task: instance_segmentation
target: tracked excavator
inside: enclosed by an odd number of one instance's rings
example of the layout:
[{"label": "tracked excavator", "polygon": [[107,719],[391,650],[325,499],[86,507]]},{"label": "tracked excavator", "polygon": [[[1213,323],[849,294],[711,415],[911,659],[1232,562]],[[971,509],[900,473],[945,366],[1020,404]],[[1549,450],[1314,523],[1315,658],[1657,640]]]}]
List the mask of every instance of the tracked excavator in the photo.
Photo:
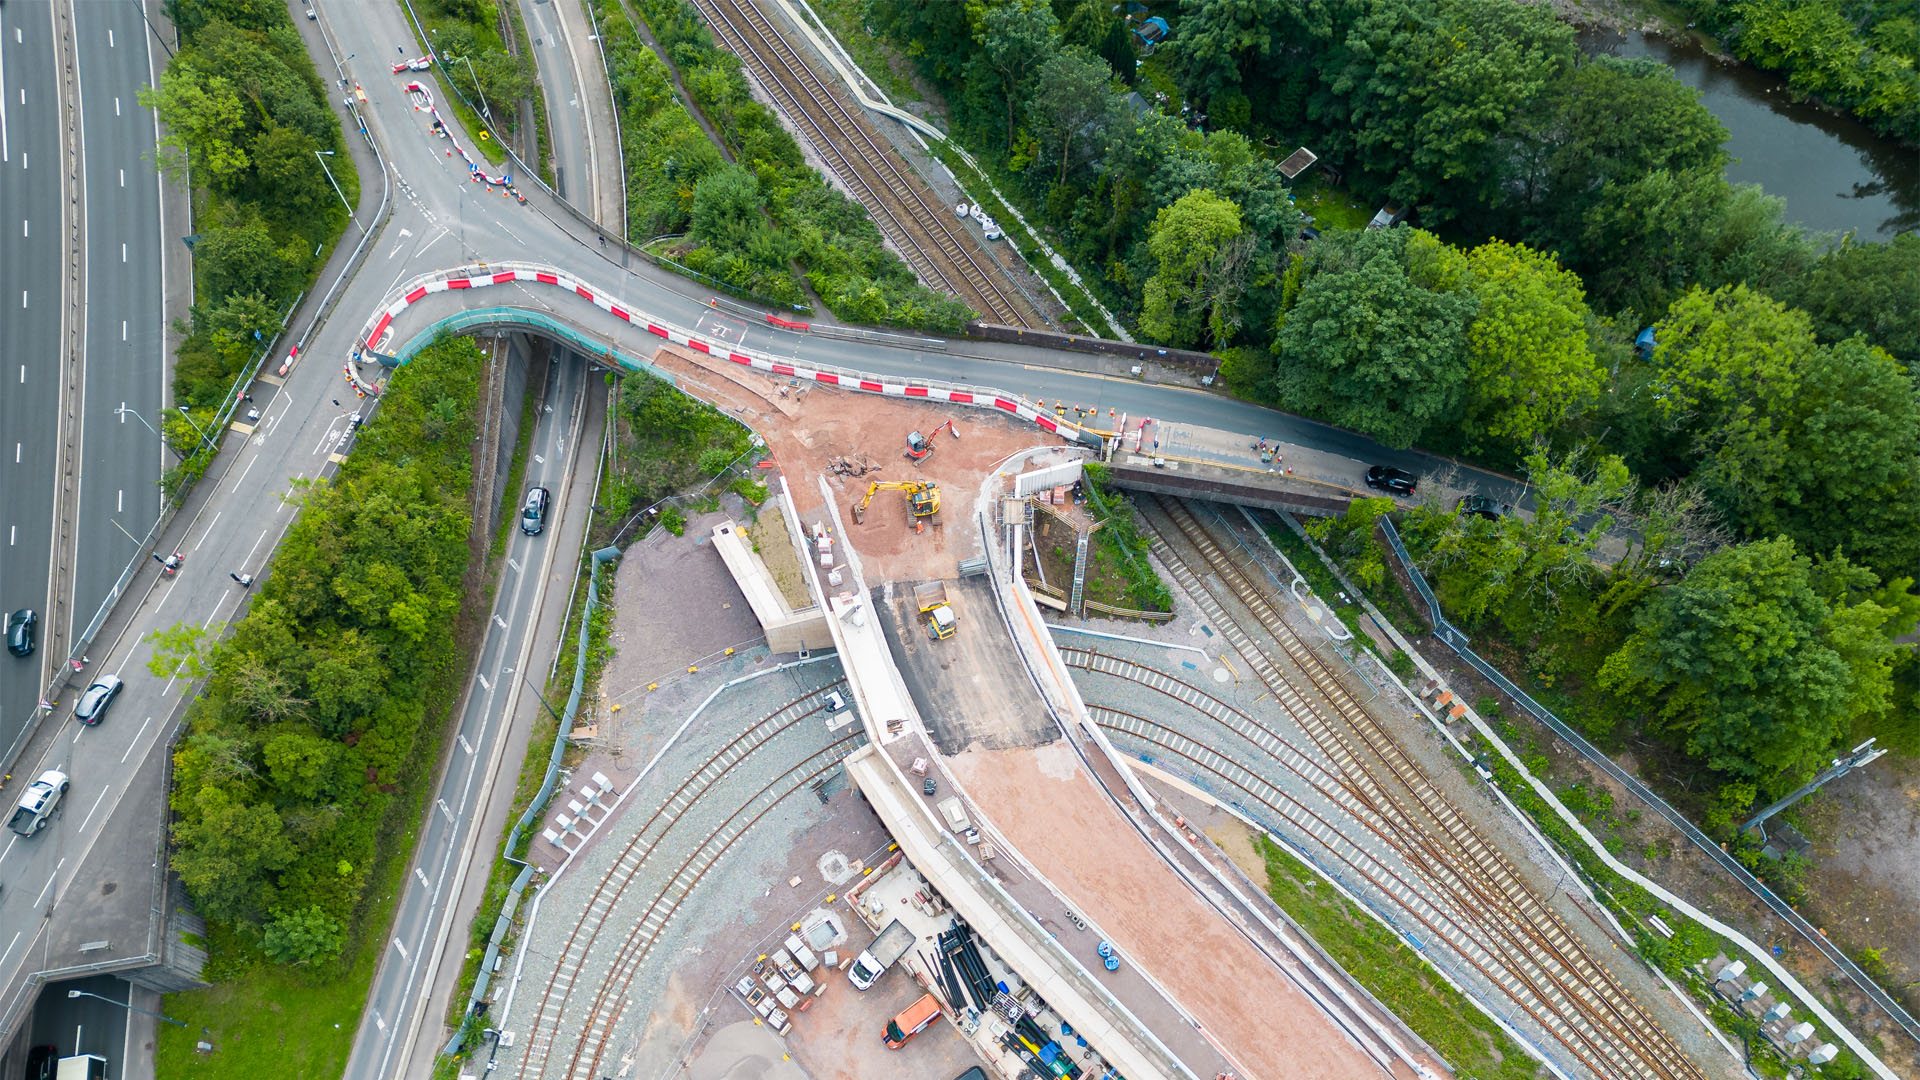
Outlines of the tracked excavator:
[{"label": "tracked excavator", "polygon": [[856,523],[862,523],[866,512],[876,493],[882,490],[900,490],[906,495],[909,523],[939,524],[940,496],[936,484],[917,481],[883,482],[876,481],[870,484],[863,498],[851,508]]},{"label": "tracked excavator", "polygon": [[960,436],[953,422],[949,419],[933,429],[930,433],[924,435],[917,430],[910,432],[907,438],[906,456],[917,466],[932,454],[937,447],[933,440],[944,428],[956,441]]}]

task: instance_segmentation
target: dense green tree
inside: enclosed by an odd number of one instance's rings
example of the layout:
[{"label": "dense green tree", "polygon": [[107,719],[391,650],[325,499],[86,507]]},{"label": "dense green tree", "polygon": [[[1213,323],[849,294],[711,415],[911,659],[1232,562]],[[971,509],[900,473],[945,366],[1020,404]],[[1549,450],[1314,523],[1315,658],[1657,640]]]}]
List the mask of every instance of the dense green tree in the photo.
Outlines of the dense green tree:
[{"label": "dense green tree", "polygon": [[235,294],[277,295],[302,263],[299,255],[278,245],[264,221],[253,219],[237,225],[213,227],[202,234],[194,246],[195,266],[202,294],[219,304]]},{"label": "dense green tree", "polygon": [[192,63],[175,62],[162,71],[159,87],[142,89],[139,94],[141,106],[157,110],[166,133],[160,143],[159,163],[181,181],[191,173],[218,188],[228,185],[241,175],[249,163],[246,148],[246,116],[244,104],[230,81],[219,75],[200,72]]},{"label": "dense green tree", "polygon": [[1483,451],[1502,445],[1520,450],[1552,437],[1596,401],[1606,378],[1587,341],[1588,312],[1579,279],[1545,253],[1495,240],[1470,251],[1465,257],[1466,287],[1480,304],[1466,335],[1470,367],[1461,425],[1472,445]]},{"label": "dense green tree", "polygon": [[1409,447],[1457,410],[1468,376],[1466,329],[1477,303],[1465,292],[1435,292],[1412,281],[1402,260],[1410,230],[1404,227],[1345,236],[1316,246],[1308,277],[1293,308],[1286,313],[1275,337],[1277,398],[1286,405],[1356,429],[1393,447]]},{"label": "dense green tree", "polygon": [[1041,67],[1034,82],[1033,99],[1025,105],[1030,124],[1049,162],[1058,164],[1056,182],[1065,182],[1075,149],[1079,149],[1084,157],[1093,140],[1081,140],[1080,133],[1111,115],[1116,107],[1109,85],[1113,74],[1105,61],[1075,45],[1054,53]]},{"label": "dense green tree", "polygon": [[1140,330],[1158,341],[1184,347],[1200,341],[1203,329],[1211,329],[1214,343],[1223,343],[1228,334],[1223,311],[1234,299],[1212,288],[1214,278],[1235,273],[1226,263],[1243,233],[1239,207],[1210,190],[1194,190],[1158,213],[1147,244],[1158,268],[1146,284]]},{"label": "dense green tree", "polygon": [[1888,636],[1898,611],[1871,599],[1856,599],[1833,582],[1858,583],[1843,562],[1818,568],[1784,537],[1727,548],[1703,560],[1676,586],[1656,593],[1636,615],[1634,635],[1602,665],[1601,685],[1648,708],[1714,770],[1776,792],[1800,782],[1824,764],[1832,748],[1862,716],[1884,709],[1891,691],[1890,671],[1897,652]]},{"label": "dense green tree", "polygon": [[273,901],[275,873],[290,865],[296,854],[284,831],[280,816],[270,805],[233,803],[223,789],[208,787],[194,795],[195,813],[179,818],[174,827],[175,850],[170,865],[193,896],[199,914],[229,924],[249,919]]},{"label": "dense green tree", "polygon": [[1177,34],[1165,45],[1190,92],[1218,111],[1214,101],[1225,91],[1241,92],[1248,75],[1266,64],[1277,49],[1285,45],[1284,0],[1184,0]]},{"label": "dense green tree", "polygon": [[694,187],[690,228],[692,236],[699,241],[726,247],[740,246],[762,226],[761,210],[763,203],[759,181],[749,169],[736,164],[728,164],[712,170]]},{"label": "dense green tree", "polygon": [[1920,365],[1920,233],[1908,232],[1883,243],[1863,243],[1850,238],[1821,257],[1804,274],[1775,286],[1775,296],[1808,312],[1823,341],[1836,342],[1858,332],[1889,352],[1912,372]]},{"label": "dense green tree", "polygon": [[1535,246],[1576,253],[1581,250],[1583,222],[1608,185],[1626,183],[1657,170],[1716,173],[1724,166],[1726,129],[1700,102],[1698,92],[1680,82],[1670,67],[1652,59],[1599,55],[1578,63],[1567,78],[1553,83],[1524,110],[1498,140],[1497,154],[1505,192],[1494,212],[1511,219]]},{"label": "dense green tree", "polygon": [[1026,89],[1057,50],[1057,21],[1051,7],[1043,0],[1008,0],[986,10],[980,20],[981,56],[998,78],[1005,107],[1005,131],[1008,149],[1012,147],[1017,128],[1016,106],[1027,99]]},{"label": "dense green tree", "polygon": [[278,963],[298,965],[310,963],[337,955],[345,944],[345,926],[317,904],[300,908],[275,910],[263,933],[261,950]]}]

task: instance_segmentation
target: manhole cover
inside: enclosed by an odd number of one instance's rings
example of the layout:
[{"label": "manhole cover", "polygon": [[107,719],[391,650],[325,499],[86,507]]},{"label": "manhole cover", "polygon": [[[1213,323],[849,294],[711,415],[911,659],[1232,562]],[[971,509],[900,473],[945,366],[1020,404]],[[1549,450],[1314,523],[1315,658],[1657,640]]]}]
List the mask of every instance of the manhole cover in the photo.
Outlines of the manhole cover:
[{"label": "manhole cover", "polygon": [[1305,610],[1308,617],[1317,624],[1323,616],[1323,609],[1317,606],[1307,606]]},{"label": "manhole cover", "polygon": [[1232,678],[1231,673],[1224,667],[1216,667],[1212,672],[1213,679],[1218,683],[1226,683]]}]

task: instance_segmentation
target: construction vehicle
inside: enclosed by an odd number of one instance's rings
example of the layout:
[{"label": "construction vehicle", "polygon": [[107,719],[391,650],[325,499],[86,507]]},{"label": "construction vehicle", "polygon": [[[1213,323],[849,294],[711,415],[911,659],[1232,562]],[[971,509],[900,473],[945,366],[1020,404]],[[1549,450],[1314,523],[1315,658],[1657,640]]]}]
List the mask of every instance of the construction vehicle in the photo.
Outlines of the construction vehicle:
[{"label": "construction vehicle", "polygon": [[908,522],[925,521],[931,524],[939,524],[940,497],[937,485],[918,481],[888,482],[875,481],[870,484],[864,497],[851,508],[856,523],[861,523],[874,495],[880,490],[900,490],[907,496]]},{"label": "construction vehicle", "polygon": [[907,457],[918,465],[931,455],[936,447],[933,441],[933,436],[937,436],[943,429],[949,432],[955,440],[959,438],[958,432],[952,420],[949,419],[926,435],[916,430],[909,433],[907,440]]},{"label": "construction vehicle", "polygon": [[935,639],[945,639],[953,636],[957,627],[957,619],[949,603],[943,582],[935,581],[915,586],[914,598],[920,612],[926,618],[929,635]]}]

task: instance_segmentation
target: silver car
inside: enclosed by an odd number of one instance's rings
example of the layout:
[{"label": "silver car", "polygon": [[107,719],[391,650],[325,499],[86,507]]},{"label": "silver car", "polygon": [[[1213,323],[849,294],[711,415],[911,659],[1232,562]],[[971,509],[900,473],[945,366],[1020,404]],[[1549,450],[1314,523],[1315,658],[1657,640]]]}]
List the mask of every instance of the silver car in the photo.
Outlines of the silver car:
[{"label": "silver car", "polygon": [[111,702],[121,690],[123,683],[118,675],[108,674],[100,677],[82,694],[75,708],[75,718],[86,725],[95,725],[99,723]]}]

